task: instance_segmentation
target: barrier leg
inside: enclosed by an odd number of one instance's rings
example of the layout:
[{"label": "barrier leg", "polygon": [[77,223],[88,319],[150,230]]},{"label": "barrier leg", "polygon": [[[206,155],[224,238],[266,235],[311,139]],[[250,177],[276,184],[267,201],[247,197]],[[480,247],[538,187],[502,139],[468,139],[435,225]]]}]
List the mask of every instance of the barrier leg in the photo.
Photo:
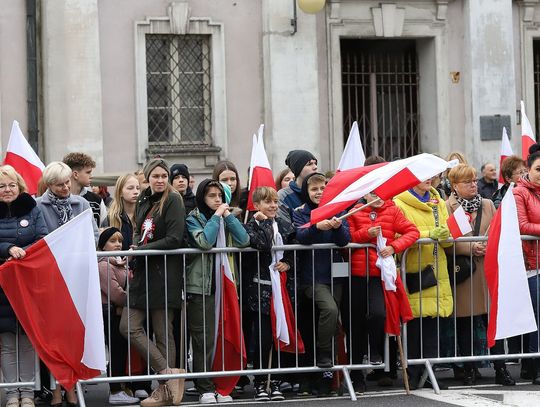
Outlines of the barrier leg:
[{"label": "barrier leg", "polygon": [[40,360],[38,355],[36,351],[35,354],[35,358],[34,373],[35,377],[34,378],[35,382],[34,383],[34,390],[37,391],[41,390],[41,386],[40,367]]},{"label": "barrier leg", "polygon": [[352,401],[356,401],[357,399],[355,391],[350,377],[349,370],[347,367],[343,367],[343,370],[342,370],[345,383],[347,387],[350,397]]},{"label": "barrier leg", "polygon": [[425,380],[425,376],[428,374],[435,394],[440,394],[440,389],[430,362],[426,360],[425,365],[425,371],[422,377],[422,381]]},{"label": "barrier leg", "polygon": [[77,392],[77,396],[78,402],[80,407],[86,407],[85,401],[84,398],[84,392],[83,390],[80,382],[77,382],[76,385]]},{"label": "barrier leg", "polygon": [[384,353],[384,363],[385,365],[384,370],[385,372],[389,372],[390,370],[390,360],[389,341],[389,335],[387,334],[385,334]]}]

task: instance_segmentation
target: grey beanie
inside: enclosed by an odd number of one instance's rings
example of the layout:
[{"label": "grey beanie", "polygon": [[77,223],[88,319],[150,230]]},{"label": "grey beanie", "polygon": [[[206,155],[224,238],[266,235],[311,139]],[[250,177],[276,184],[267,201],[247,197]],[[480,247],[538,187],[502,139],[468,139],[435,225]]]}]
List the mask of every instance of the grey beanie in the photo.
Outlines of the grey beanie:
[{"label": "grey beanie", "polygon": [[143,172],[146,179],[148,182],[150,173],[157,167],[161,167],[162,168],[169,174],[170,174],[170,170],[167,161],[161,158],[153,158],[147,162],[143,168]]}]

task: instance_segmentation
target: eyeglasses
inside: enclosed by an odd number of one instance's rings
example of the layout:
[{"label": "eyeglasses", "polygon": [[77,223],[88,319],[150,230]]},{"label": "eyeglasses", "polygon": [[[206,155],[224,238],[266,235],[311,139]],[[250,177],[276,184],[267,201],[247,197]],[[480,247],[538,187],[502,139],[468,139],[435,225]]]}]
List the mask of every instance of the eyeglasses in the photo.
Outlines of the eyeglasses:
[{"label": "eyeglasses", "polygon": [[0,191],[3,191],[7,189],[14,190],[18,187],[18,184],[14,183],[9,183],[11,184],[0,184]]},{"label": "eyeglasses", "polygon": [[458,183],[469,185],[476,185],[478,181],[477,179],[473,179],[468,181],[462,181]]},{"label": "eyeglasses", "polygon": [[512,173],[512,176],[516,176],[517,175],[522,176],[527,174],[527,170],[525,169],[520,169],[522,170],[518,170]]}]

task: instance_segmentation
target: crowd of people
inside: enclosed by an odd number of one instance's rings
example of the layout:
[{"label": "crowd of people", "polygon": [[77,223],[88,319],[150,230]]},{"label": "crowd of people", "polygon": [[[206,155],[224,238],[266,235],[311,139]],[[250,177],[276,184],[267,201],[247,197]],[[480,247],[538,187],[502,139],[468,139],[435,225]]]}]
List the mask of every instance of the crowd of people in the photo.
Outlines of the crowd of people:
[{"label": "crowd of people", "polygon": [[[488,295],[484,273],[485,241],[452,244],[446,221],[460,205],[468,215],[473,235],[485,236],[497,208],[512,182],[518,186],[514,188],[521,234],[540,236],[540,145],[533,145],[527,162],[516,156],[507,157],[500,168],[504,183],[499,189],[495,165],[483,164],[480,178],[461,152],[453,152],[446,159],[458,159],[461,164],[386,201],[370,192],[349,210],[305,228],[312,211],[318,207],[330,175],[319,172],[317,157],[305,150],[290,151],[273,187],[257,187],[252,196],[255,211],[247,211],[248,193],[233,162],[221,161],[216,164],[211,178],[200,180],[196,189],[188,167],[180,162],[170,166],[162,157],[149,160],[141,170],[118,177],[112,197],[104,186],[90,186],[95,162],[85,153],[71,153],[45,167],[36,200],[26,192],[24,179],[10,166],[0,166],[0,256],[2,262],[25,257],[27,247],[90,207],[94,215],[94,233],[98,251],[166,250],[190,247],[205,251],[217,247],[223,230],[225,246],[258,250],[225,256],[240,294],[243,336],[252,368],[314,366],[321,368],[320,373],[255,376],[253,383],[255,400],[284,400],[283,391],[294,388],[298,396],[323,395],[336,390],[331,369],[336,363],[381,365],[385,359],[385,304],[378,260],[391,257],[406,273],[407,296],[414,318],[407,324],[408,358],[486,355]],[[182,374],[187,365],[184,354],[191,354],[193,372],[211,372],[215,346],[216,273],[214,256],[202,253],[185,255],[98,257],[106,341],[109,348],[109,375],[116,376],[147,373],[146,366],[155,374]],[[152,391],[149,382],[110,383],[109,404],[132,404],[141,401],[141,406],[180,405],[185,391],[197,394],[201,404],[232,402],[232,394],[220,394],[211,378],[196,378],[194,388],[184,389],[183,379],[158,380],[159,386]],[[26,335],[17,325],[16,317],[4,293],[0,290],[1,367],[5,382],[34,381],[34,351]],[[284,274],[305,352],[279,352],[273,339],[271,269]],[[356,394],[364,394],[367,380],[375,380],[379,386],[392,385],[397,376],[396,341],[390,339],[388,373],[378,368],[365,376],[362,370],[352,370],[351,377]],[[539,302],[537,242],[523,242],[529,286],[535,313]],[[34,389],[23,387],[7,390],[7,407],[33,407]],[[470,386],[480,377],[477,361],[453,365],[455,376]],[[538,333],[508,340],[511,351],[538,352]],[[50,406],[77,405],[76,393],[57,386],[50,398]],[[508,386],[515,384],[502,359],[493,363],[496,383]],[[311,245],[329,242],[337,248],[275,252],[272,247],[293,244]],[[540,385],[539,361],[523,366],[522,375]],[[410,388],[419,388],[423,364],[407,368]],[[379,235],[386,239],[385,248],[339,249],[351,243],[377,244]],[[350,277],[333,277],[335,263],[350,261]],[[459,280],[454,274],[459,257],[470,273]],[[497,341],[490,354],[504,354],[504,341]],[[241,393],[250,380],[246,375],[237,382],[236,391]],[[370,156],[364,165],[383,163],[383,157]],[[430,238],[429,243],[416,243],[419,238]],[[354,210],[367,203],[369,207],[361,212]],[[134,367],[139,358],[140,370]]]}]

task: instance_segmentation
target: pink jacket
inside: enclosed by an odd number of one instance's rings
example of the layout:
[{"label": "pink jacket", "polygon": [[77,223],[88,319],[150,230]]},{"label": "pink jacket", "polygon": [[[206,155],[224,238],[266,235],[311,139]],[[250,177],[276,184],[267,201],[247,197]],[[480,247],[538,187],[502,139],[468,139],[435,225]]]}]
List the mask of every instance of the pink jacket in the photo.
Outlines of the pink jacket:
[{"label": "pink jacket", "polygon": [[[525,178],[521,178],[518,182],[517,187],[513,190],[516,202],[519,226],[521,235],[529,235],[540,236],[540,185],[535,185]],[[540,266],[540,257],[537,263],[537,246],[535,241],[523,241],[522,244],[525,260],[527,270],[533,270]]]},{"label": "pink jacket", "polygon": [[115,257],[100,257],[98,263],[100,279],[100,283],[102,304],[108,304],[108,291],[110,288],[110,302],[116,306],[121,307],[125,306],[127,298],[126,288],[128,269],[126,266],[126,260]]}]

